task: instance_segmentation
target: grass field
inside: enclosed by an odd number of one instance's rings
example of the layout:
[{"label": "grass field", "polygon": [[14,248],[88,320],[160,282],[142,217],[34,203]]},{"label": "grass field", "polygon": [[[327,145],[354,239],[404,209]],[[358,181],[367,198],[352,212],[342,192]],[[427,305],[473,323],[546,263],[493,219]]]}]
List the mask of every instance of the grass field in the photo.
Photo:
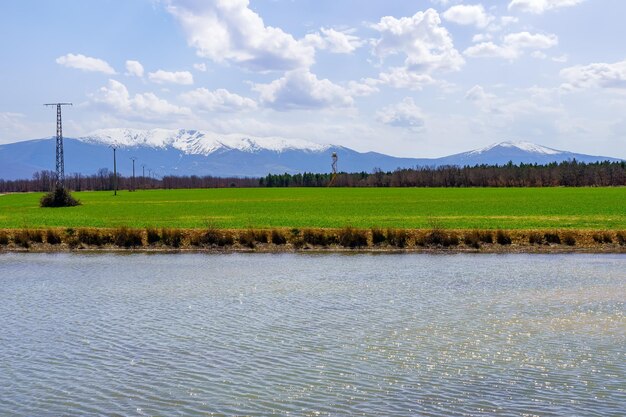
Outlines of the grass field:
[{"label": "grass field", "polygon": [[285,227],[311,227],[332,228],[350,226],[359,228],[382,227],[407,228],[429,228],[435,225],[452,229],[545,229],[549,228],[611,230],[626,229],[626,188],[476,188],[472,189],[376,188],[262,188],[254,189],[151,190],[134,192],[122,191],[113,197],[112,192],[81,192],[74,195],[82,201],[82,206],[71,208],[40,208],[38,203],[42,193],[12,194],[0,196],[0,228],[87,227],[156,227],[201,228],[209,226],[237,229]]}]

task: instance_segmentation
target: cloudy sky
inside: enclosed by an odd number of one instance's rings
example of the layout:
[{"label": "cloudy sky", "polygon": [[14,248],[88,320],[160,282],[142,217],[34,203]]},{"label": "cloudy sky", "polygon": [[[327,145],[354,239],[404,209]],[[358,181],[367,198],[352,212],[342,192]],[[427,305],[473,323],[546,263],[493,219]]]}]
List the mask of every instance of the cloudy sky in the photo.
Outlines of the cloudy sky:
[{"label": "cloudy sky", "polygon": [[0,3],[0,143],[52,136],[56,127],[54,110],[42,107],[44,102],[71,101],[75,105],[64,112],[64,136],[76,137],[97,129],[114,127],[203,129],[217,132],[297,138],[402,156],[433,157],[459,152],[506,140],[524,140],[566,150],[626,158],[626,50],[623,45],[626,2],[622,0],[196,0],[7,0]]}]

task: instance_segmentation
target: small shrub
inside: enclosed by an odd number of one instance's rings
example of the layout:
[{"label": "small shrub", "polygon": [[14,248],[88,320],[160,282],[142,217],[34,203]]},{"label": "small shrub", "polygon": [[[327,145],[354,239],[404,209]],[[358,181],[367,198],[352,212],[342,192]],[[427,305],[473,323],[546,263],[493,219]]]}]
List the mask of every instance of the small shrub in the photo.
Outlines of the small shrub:
[{"label": "small shrub", "polygon": [[9,237],[6,231],[0,231],[0,245],[8,245],[9,241]]},{"label": "small shrub", "polygon": [[83,229],[79,229],[76,236],[78,241],[86,245],[95,246],[102,246],[106,244],[111,243],[111,237],[99,230]]},{"label": "small shrub", "polygon": [[394,229],[387,229],[387,240],[390,245],[400,248],[403,248],[407,246],[409,237],[408,233],[404,230]]},{"label": "small shrub", "polygon": [[575,236],[573,232],[568,231],[568,232],[563,233],[562,239],[561,239],[564,244],[570,246],[575,246],[576,244],[576,240]]},{"label": "small shrub", "polygon": [[25,230],[22,230],[15,232],[13,236],[13,242],[18,246],[20,246],[24,248],[29,248],[30,246],[30,240],[28,232]]},{"label": "small shrub", "polygon": [[304,242],[316,246],[326,246],[338,243],[338,240],[336,235],[328,233],[324,230],[306,229],[302,232],[302,238]]},{"label": "small shrub", "polygon": [[339,242],[341,246],[346,247],[354,248],[359,247],[363,247],[368,245],[367,237],[367,233],[362,230],[358,230],[351,227],[346,227],[339,232]]},{"label": "small shrub", "polygon": [[287,243],[287,240],[285,236],[281,231],[275,229],[271,231],[271,243],[275,244],[276,245],[283,245]]},{"label": "small shrub", "polygon": [[460,240],[457,234],[453,233],[450,233],[447,237],[447,242],[444,242],[444,246],[457,246],[460,244]]},{"label": "small shrub", "polygon": [[43,196],[40,201],[40,207],[71,207],[81,205],[80,201],[75,199],[66,188],[59,187]]},{"label": "small shrub", "polygon": [[153,228],[147,228],[146,231],[146,239],[148,244],[151,245],[157,243],[161,241],[161,237],[159,234],[158,230]]},{"label": "small shrub", "polygon": [[143,243],[142,240],[141,232],[137,230],[126,228],[128,227],[122,227],[117,229],[113,233],[113,242],[116,246],[128,248],[133,247],[142,246]]},{"label": "small shrub", "polygon": [[431,245],[438,246],[442,245],[445,240],[445,234],[443,230],[437,229],[433,229],[432,231],[428,233],[423,237],[423,241],[425,245]]},{"label": "small shrub", "polygon": [[536,245],[540,245],[543,244],[544,240],[544,238],[540,233],[536,232],[531,232],[529,235],[528,239],[530,244],[533,245],[538,244]]},{"label": "small shrub", "polygon": [[621,231],[616,233],[616,237],[617,241],[620,245],[625,246],[626,244],[626,231]]},{"label": "small shrub", "polygon": [[301,229],[296,228],[292,228],[290,231],[290,234],[291,232],[292,236],[297,237],[299,236],[301,231],[299,230]]},{"label": "small shrub", "polygon": [[560,244],[561,240],[557,232],[549,232],[544,234],[544,239],[546,243],[551,244]]},{"label": "small shrub", "polygon": [[248,231],[241,232],[238,237],[238,240],[241,245],[244,246],[251,248],[255,248],[255,236],[254,231],[250,230],[246,230]]},{"label": "small shrub", "polygon": [[234,237],[231,232],[225,231],[221,234],[220,240],[219,238],[218,242],[218,246],[230,246],[234,244]]},{"label": "small shrub", "polygon": [[464,234],[463,239],[463,240],[466,246],[472,247],[476,249],[479,249],[481,245],[479,244],[481,243],[480,234],[478,231],[471,231]]},{"label": "small shrub", "polygon": [[373,228],[371,229],[372,239],[372,243],[377,246],[382,244],[386,242],[387,241],[387,237],[384,232],[380,229]]},{"label": "small shrub", "polygon": [[496,242],[501,245],[510,245],[512,242],[510,235],[506,232],[502,230],[498,230],[496,233]]},{"label": "small shrub", "polygon": [[270,241],[270,234],[265,230],[254,230],[253,228],[252,233],[255,241],[259,243],[269,243]]},{"label": "small shrub", "polygon": [[593,236],[593,240],[597,243],[605,243],[609,244],[613,242],[611,235],[607,232],[604,232],[600,233],[595,233]]},{"label": "small shrub", "polygon": [[26,232],[28,235],[29,240],[34,243],[43,243],[43,232],[40,230],[27,230]]},{"label": "small shrub", "polygon": [[442,247],[457,246],[460,241],[457,235],[453,233],[447,233],[441,229],[432,229],[429,233],[425,235],[422,241],[424,245],[433,246],[444,246]]},{"label": "small shrub", "polygon": [[50,229],[49,228],[46,232],[46,241],[47,243],[52,245],[56,245],[61,243],[61,237],[59,233],[54,230]]},{"label": "small shrub", "polygon": [[162,243],[166,245],[171,247],[178,248],[181,246],[183,238],[183,233],[178,229],[169,229],[163,228],[161,231],[161,239]]},{"label": "small shrub", "polygon": [[493,233],[490,231],[479,231],[478,234],[479,234],[479,238],[482,243],[493,244],[494,240],[493,237]]},{"label": "small shrub", "polygon": [[13,242],[17,245],[25,248],[29,248],[31,243],[43,243],[43,233],[39,230],[24,229],[14,233],[13,238]]},{"label": "small shrub", "polygon": [[191,240],[191,244],[195,246],[231,246],[234,242],[234,238],[230,232],[224,231],[214,228],[209,228],[204,232],[193,236]]}]

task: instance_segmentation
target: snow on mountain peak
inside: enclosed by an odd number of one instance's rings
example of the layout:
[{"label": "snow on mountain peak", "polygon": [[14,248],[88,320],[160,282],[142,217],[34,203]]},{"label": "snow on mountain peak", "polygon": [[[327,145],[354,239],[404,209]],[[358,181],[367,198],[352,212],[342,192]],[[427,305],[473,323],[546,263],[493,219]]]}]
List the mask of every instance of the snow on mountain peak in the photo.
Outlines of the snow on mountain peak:
[{"label": "snow on mountain peak", "polygon": [[256,137],[239,134],[218,134],[213,132],[182,129],[178,130],[158,129],[145,130],[137,129],[101,129],[78,139],[84,142],[118,146],[119,147],[144,147],[161,148],[172,147],[181,151],[186,154],[195,154],[208,155],[219,150],[236,150],[247,152],[272,151],[278,153],[290,150],[295,150],[315,152],[322,152],[329,149],[332,145],[324,145],[300,139],[290,139],[278,137]]},{"label": "snow on mountain peak", "polygon": [[526,152],[545,155],[555,155],[563,152],[553,149],[549,148],[529,142],[519,141],[507,141],[503,142],[495,143],[484,148],[469,152],[472,154],[481,154],[488,151],[498,147],[505,148],[515,148]]}]

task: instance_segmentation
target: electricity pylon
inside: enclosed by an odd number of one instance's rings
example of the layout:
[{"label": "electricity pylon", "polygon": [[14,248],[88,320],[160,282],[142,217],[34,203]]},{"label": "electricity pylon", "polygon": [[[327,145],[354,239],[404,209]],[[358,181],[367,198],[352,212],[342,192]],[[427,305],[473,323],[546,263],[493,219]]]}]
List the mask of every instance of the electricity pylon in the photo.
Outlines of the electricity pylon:
[{"label": "electricity pylon", "polygon": [[72,103],[49,103],[43,105],[48,106],[56,106],[57,108],[56,140],[56,175],[55,188],[64,188],[64,157],[63,146],[62,123],[62,116],[61,107],[65,105],[72,105]]},{"label": "electricity pylon", "polygon": [[337,167],[338,157],[337,155],[334,151],[332,154],[332,176],[330,182],[328,183],[328,187],[332,186],[334,183],[336,179],[337,175]]}]

